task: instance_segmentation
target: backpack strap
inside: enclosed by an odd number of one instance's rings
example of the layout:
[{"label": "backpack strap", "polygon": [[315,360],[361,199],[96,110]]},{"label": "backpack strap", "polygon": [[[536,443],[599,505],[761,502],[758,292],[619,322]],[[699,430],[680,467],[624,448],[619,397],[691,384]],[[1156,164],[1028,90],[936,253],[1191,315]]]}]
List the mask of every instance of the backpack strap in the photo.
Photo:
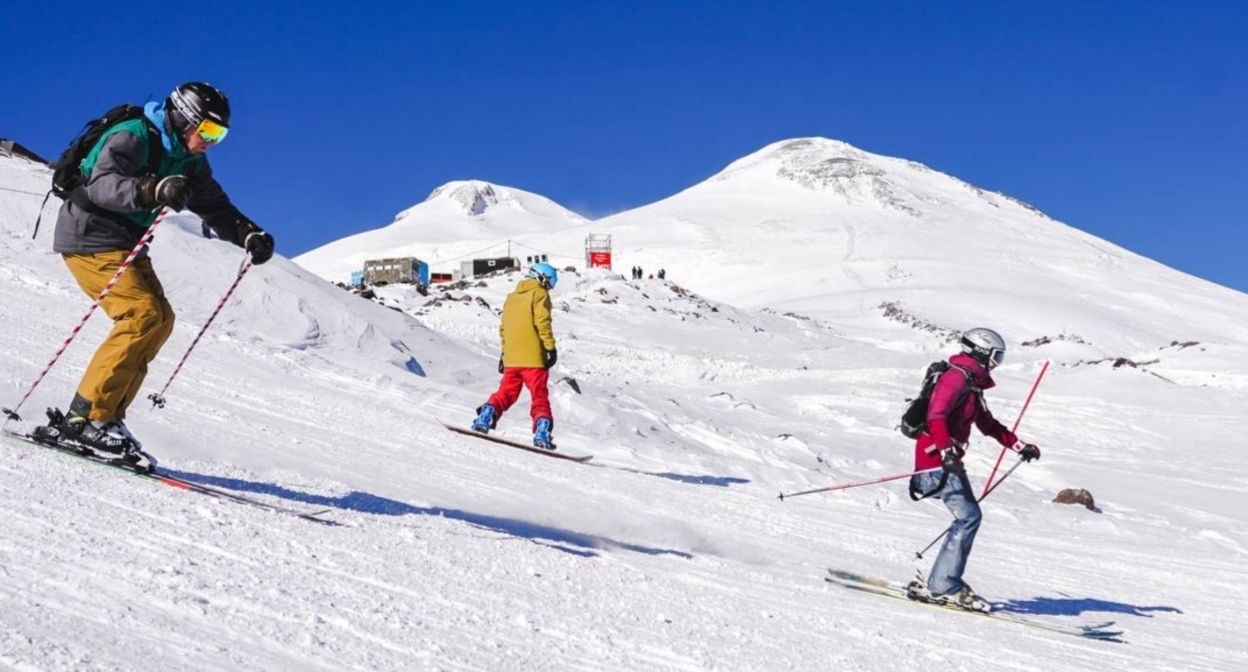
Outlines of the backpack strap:
[{"label": "backpack strap", "polygon": [[942,470],[940,480],[935,488],[927,493],[923,493],[916,486],[917,477],[912,477],[909,482],[908,487],[908,494],[912,500],[917,502],[940,493],[946,486],[950,472]]},{"label": "backpack strap", "polygon": [[977,402],[982,402],[982,390],[974,384],[971,372],[955,364],[951,364],[950,368],[958,371],[963,374],[967,384],[963,391],[959,395],[955,402],[954,407],[960,407],[969,394],[974,394],[976,398]]},{"label": "backpack strap", "polygon": [[34,230],[32,236],[33,241],[37,236],[43,213],[47,203],[53,192],[50,188],[43,200],[34,226]]}]

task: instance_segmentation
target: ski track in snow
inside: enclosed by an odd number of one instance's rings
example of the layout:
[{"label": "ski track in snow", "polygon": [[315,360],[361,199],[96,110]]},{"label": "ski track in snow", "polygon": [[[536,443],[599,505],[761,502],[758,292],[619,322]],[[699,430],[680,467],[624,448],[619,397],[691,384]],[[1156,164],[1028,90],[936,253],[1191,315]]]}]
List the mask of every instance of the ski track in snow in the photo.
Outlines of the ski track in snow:
[{"label": "ski track in snow", "polygon": [[[999,606],[1037,619],[1119,622],[1126,643],[1089,642],[853,595],[823,584],[826,566],[902,580],[931,562],[913,556],[949,522],[941,504],[908,502],[903,482],[778,501],[777,494],[906,471],[911,447],[892,428],[925,363],[951,349],[938,336],[885,320],[861,294],[882,282],[869,262],[889,233],[866,218],[845,229],[864,314],[830,304],[806,317],[734,306],[655,281],[630,281],[606,272],[565,273],[554,295],[561,361],[551,377],[558,443],[596,456],[588,466],[552,460],[446,432],[436,421],[465,422],[497,382],[497,309],[519,276],[504,275],[458,290],[438,307],[403,287],[384,288],[379,298],[411,316],[353,297],[281,258],[249,274],[170,388],[163,410],[136,401],[128,421],[166,468],[182,478],[332,518],[335,528],[170,488],[12,440],[0,439],[0,668],[20,670],[914,670],[1228,670],[1248,667],[1241,628],[1248,522],[1241,505],[1248,483],[1237,440],[1244,432],[1244,338],[1204,312],[1203,303],[1228,297],[1179,277],[1138,275],[1143,262],[1125,252],[1106,273],[1172,283],[1178,299],[1137,304],[1186,315],[1202,345],[1162,349],[1182,333],[1139,323],[1136,313],[1054,303],[1051,321],[1105,343],[1014,347],[988,399],[997,417],[1010,424],[1045,358],[1055,358],[1019,433],[1044,447],[1043,460],[1021,468],[990,498],[966,578]],[[49,233],[27,240],[39,199],[0,193],[0,399],[12,406],[89,305],[48,247]],[[240,256],[235,247],[198,238],[198,220],[178,215],[158,237],[152,254],[180,320],[153,368],[142,396],[162,385],[229,283]],[[64,405],[108,323],[97,314],[22,409],[25,420],[39,420],[43,406]],[[1065,245],[1087,248],[1083,234],[1051,224],[1001,227],[1058,266]],[[1124,352],[1125,344],[1159,361],[1168,382],[1141,370],[1078,363]],[[993,309],[1011,322],[1042,292],[1003,280]],[[0,184],[33,193],[45,176],[0,156]],[[966,463],[978,488],[992,466],[998,447],[976,438]],[[1063,487],[1086,487],[1097,497],[1098,512],[1049,503]],[[525,439],[530,424],[525,396],[498,426],[506,436]],[[731,240],[705,232],[700,214],[682,217],[673,239]],[[906,264],[906,287],[940,297],[921,260]],[[745,297],[747,281],[709,272],[704,286]],[[840,268],[793,272],[792,298]],[[981,309],[943,307],[942,325],[976,321]],[[970,209],[986,207],[964,186],[939,198]],[[808,219],[778,212],[771,218],[799,236]],[[664,252],[656,238],[644,242],[648,273]],[[889,197],[923,193],[924,172]],[[1105,314],[1128,314],[1111,344]],[[786,260],[761,253],[752,263],[780,269]],[[1121,295],[1089,284],[1107,307]],[[902,212],[911,228],[932,225]],[[1183,293],[1204,297],[1185,310]],[[745,175],[736,163],[724,185]],[[1238,294],[1227,314],[1246,310]]]}]

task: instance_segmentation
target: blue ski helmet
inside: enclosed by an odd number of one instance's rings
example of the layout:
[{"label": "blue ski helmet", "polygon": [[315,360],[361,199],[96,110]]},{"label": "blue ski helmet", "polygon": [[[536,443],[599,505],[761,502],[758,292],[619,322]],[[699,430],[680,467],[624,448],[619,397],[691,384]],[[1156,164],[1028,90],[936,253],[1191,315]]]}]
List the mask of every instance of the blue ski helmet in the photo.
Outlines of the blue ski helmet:
[{"label": "blue ski helmet", "polygon": [[536,263],[531,268],[527,276],[538,280],[548,289],[554,289],[558,281],[558,274],[556,269],[547,263]]}]

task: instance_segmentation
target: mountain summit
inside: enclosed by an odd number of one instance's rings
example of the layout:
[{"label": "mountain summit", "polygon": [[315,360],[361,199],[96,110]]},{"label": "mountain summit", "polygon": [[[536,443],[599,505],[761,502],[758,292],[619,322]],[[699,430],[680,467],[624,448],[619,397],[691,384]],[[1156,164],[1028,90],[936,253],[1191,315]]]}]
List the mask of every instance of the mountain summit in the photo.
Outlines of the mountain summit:
[{"label": "mountain summit", "polygon": [[580,225],[589,220],[542,196],[518,189],[478,180],[450,181],[433,190],[424,201],[397,214],[393,222],[384,227],[356,234],[324,245],[296,258],[297,263],[331,281],[345,281],[369,259],[412,256],[425,260],[465,256],[493,243],[500,249],[484,251],[485,256],[505,256],[507,240]]},{"label": "mountain summit", "polygon": [[973,194],[988,208],[1019,207],[1040,215],[1034,207],[1002,194],[986,191],[914,161],[869,153],[842,141],[818,137],[792,139],[774,143],[732,163],[709,180],[737,185],[756,182],[765,176],[794,184],[816,194],[835,196],[850,205],[872,205],[921,219],[927,210],[936,210],[960,200],[968,193]]}]

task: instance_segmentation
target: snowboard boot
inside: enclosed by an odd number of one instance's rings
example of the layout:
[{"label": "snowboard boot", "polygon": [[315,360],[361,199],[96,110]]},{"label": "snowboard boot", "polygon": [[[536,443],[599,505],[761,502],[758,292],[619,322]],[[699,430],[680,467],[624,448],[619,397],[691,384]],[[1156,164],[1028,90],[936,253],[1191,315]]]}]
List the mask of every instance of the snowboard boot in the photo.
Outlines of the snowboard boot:
[{"label": "snowboard boot", "polygon": [[479,433],[486,434],[497,425],[496,410],[493,405],[486,403],[477,409],[478,415],[471,426],[472,430]]},{"label": "snowboard boot", "polygon": [[555,446],[552,441],[551,433],[553,428],[553,421],[549,418],[542,417],[537,420],[533,442],[535,447],[541,448],[547,450],[555,450]]}]

